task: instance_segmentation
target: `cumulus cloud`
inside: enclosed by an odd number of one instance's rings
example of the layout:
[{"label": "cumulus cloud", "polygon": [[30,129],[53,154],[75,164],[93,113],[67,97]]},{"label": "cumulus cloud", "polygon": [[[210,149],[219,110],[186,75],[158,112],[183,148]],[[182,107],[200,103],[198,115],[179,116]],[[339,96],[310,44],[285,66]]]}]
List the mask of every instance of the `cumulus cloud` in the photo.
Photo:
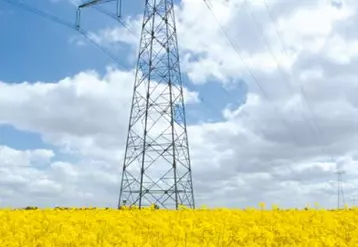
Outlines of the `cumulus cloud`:
[{"label": "cumulus cloud", "polygon": [[[223,120],[215,123],[196,123],[188,127],[193,169],[194,187],[198,204],[206,203],[210,206],[252,206],[261,201],[276,203],[289,207],[300,207],[317,202],[324,206],[335,206],[336,180],[334,172],[338,168],[346,171],[348,197],[353,195],[358,181],[354,179],[358,155],[357,150],[358,103],[354,93],[356,89],[357,37],[352,27],[358,18],[358,6],[355,0],[332,4],[324,0],[294,2],[290,1],[268,1],[271,15],[263,1],[211,1],[216,16],[240,49],[243,59],[235,51],[210,13],[201,1],[182,0],[176,7],[183,71],[196,85],[211,82],[234,84],[243,79],[248,85],[249,91],[243,104],[235,109],[224,108],[222,114]],[[3,147],[1,161],[10,167],[20,163],[31,168],[31,176],[44,178],[28,186],[29,193],[42,197],[49,196],[48,192],[38,188],[45,186],[55,194],[56,202],[96,203],[96,199],[115,207],[119,186],[119,181],[126,135],[132,87],[134,78],[132,72],[110,69],[104,76],[92,71],[83,72],[55,83],[26,83],[16,84],[0,83],[0,123],[12,125],[19,129],[41,133],[44,141],[55,145],[62,152],[79,156],[81,161],[77,162],[51,161],[55,154],[50,151],[34,151],[29,154]],[[122,35],[126,29],[109,28],[95,33],[102,44],[127,43],[134,48],[138,41],[129,35]],[[28,178],[6,168],[2,184],[15,183],[17,187],[8,186],[10,191],[27,184]],[[188,104],[197,102],[198,95],[187,92]],[[130,21],[133,28],[141,22],[140,17],[132,17]],[[7,191],[8,202],[14,202],[20,199]],[[48,164],[48,170],[40,170],[37,163]],[[278,21],[276,25],[272,20],[272,16]],[[215,91],[211,100],[215,103]]]},{"label": "cumulus cloud", "polygon": [[[83,205],[90,206],[96,205],[104,207],[109,206],[115,207],[116,203],[112,196],[118,194],[119,188],[119,169],[111,166],[105,162],[91,161],[84,158],[80,161],[71,163],[51,160],[56,157],[52,150],[17,150],[4,146],[0,146],[0,160],[3,162],[0,168],[0,192],[1,198],[0,202],[2,206],[7,206],[24,207],[29,205],[45,207],[48,206],[52,207],[64,205],[67,206],[79,206]],[[42,166],[38,166],[40,154],[42,154]],[[47,159],[50,152],[52,159]]]},{"label": "cumulus cloud", "polygon": [[[117,146],[123,146],[125,141],[132,95],[134,76],[131,70],[127,72],[109,69],[105,76],[101,77],[93,71],[79,73],[71,78],[66,78],[56,83],[29,83],[13,84],[0,83],[0,103],[1,107],[0,118],[0,123],[13,125],[20,130],[32,131],[40,133],[45,141],[61,147],[66,152],[116,160],[123,154],[118,152]],[[184,93],[185,101],[189,104],[198,102],[198,94],[185,89]]]}]

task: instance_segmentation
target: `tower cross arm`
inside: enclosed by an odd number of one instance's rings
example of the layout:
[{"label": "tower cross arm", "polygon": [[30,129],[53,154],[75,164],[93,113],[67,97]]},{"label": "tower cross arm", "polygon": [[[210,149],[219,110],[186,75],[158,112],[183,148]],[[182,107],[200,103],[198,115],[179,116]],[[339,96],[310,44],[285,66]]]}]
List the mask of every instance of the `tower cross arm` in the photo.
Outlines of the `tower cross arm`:
[{"label": "tower cross arm", "polygon": [[90,0],[92,1],[88,1],[80,5],[79,4],[79,8],[83,8],[88,7],[94,5],[105,3],[115,1],[117,0]]}]

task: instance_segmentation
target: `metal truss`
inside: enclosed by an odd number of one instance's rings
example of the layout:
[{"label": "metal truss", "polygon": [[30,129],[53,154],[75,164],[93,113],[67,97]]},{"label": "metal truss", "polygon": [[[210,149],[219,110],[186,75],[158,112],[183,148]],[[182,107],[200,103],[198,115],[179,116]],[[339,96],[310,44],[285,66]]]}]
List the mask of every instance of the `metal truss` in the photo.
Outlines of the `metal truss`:
[{"label": "metal truss", "polygon": [[105,12],[101,9],[98,9],[98,5],[102,5],[100,4],[115,2],[117,7],[116,12],[116,14],[110,13],[105,13],[108,15],[115,18],[116,19],[121,20],[122,10],[122,0],[91,0],[89,1],[85,1],[81,4],[78,6],[76,18],[76,26],[79,27],[80,25],[81,14],[81,10],[88,7],[93,7],[102,12]]},{"label": "metal truss", "polygon": [[195,208],[187,132],[184,101],[175,21],[173,0],[146,0],[145,5],[134,88],[122,176],[118,207],[124,205],[142,208],[154,204],[161,208],[176,209],[181,205],[191,208]]}]

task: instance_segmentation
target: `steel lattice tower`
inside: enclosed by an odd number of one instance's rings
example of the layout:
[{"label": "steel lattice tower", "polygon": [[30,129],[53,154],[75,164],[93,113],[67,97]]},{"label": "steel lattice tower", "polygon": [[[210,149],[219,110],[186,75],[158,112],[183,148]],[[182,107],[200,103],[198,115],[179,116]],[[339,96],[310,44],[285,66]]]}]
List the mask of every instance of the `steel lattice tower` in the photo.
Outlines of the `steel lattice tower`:
[{"label": "steel lattice tower", "polygon": [[195,208],[188,141],[187,133],[184,102],[180,66],[173,0],[146,0],[144,12],[134,88],[123,168],[118,207],[122,205],[144,207],[155,204],[161,208],[174,209],[181,205],[191,208]]},{"label": "steel lattice tower", "polygon": [[337,209],[340,209],[341,202],[341,198],[344,205],[346,203],[345,200],[343,189],[343,180],[342,175],[346,172],[337,170],[336,175],[337,173]]}]

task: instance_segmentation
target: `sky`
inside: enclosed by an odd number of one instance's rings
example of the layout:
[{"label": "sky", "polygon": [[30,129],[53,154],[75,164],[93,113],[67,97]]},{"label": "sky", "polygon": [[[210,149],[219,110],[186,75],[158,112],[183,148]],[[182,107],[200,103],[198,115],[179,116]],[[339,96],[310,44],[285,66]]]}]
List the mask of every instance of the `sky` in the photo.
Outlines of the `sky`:
[{"label": "sky", "polygon": [[[175,6],[182,75],[184,85],[195,199],[197,206],[240,208],[257,207],[259,202],[287,207],[300,208],[317,203],[326,208],[337,207],[336,170],[344,170],[343,183],[345,201],[352,206],[357,197],[358,125],[358,81],[358,37],[356,30],[358,15],[358,2],[354,0],[312,0],[298,1],[276,0],[211,0],[212,13],[201,0],[177,0]],[[76,31],[0,0],[0,207],[25,207],[84,206],[117,207],[132,91],[144,1],[140,0],[123,1],[123,18],[130,28],[131,32],[119,23],[94,9],[85,9],[81,16],[81,26],[95,42],[119,58],[114,60],[87,40]],[[52,14],[70,23],[75,23],[77,0],[32,0],[26,2],[36,8]],[[115,5],[109,3],[102,6],[108,11],[115,12]]]}]

